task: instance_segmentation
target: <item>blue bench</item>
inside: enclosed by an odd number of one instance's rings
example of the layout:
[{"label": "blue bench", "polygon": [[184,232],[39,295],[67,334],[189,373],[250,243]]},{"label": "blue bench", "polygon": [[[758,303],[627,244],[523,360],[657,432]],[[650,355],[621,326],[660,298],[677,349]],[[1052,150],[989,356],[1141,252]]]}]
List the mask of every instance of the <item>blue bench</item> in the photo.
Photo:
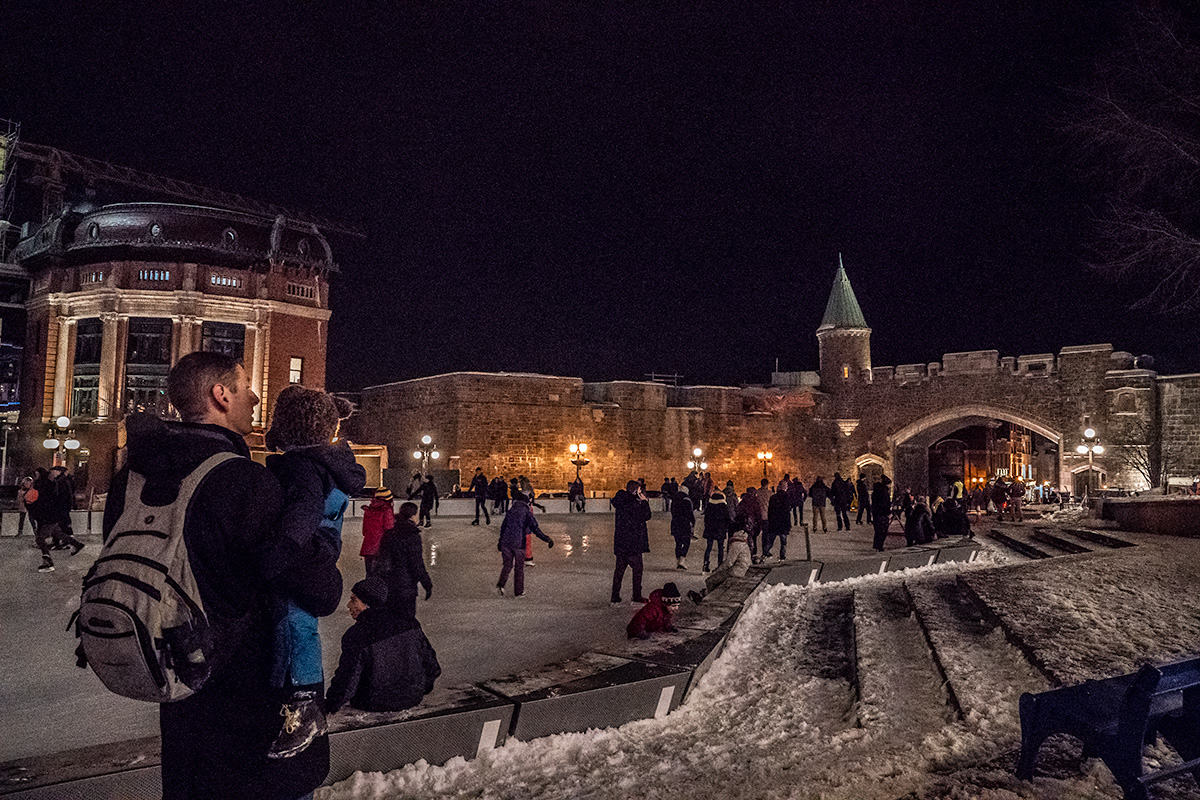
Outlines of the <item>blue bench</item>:
[{"label": "blue bench", "polygon": [[[1019,700],[1022,742],[1016,776],[1027,781],[1032,778],[1037,754],[1046,737],[1065,732],[1083,741],[1085,757],[1099,757],[1106,763],[1127,800],[1146,800],[1148,785],[1189,772],[1200,782],[1200,657],[1155,667],[1147,665],[1134,674],[1093,681],[1036,694],[1024,693]],[[1154,741],[1161,734],[1183,759],[1182,764],[1147,773],[1141,756],[1144,744]]]}]

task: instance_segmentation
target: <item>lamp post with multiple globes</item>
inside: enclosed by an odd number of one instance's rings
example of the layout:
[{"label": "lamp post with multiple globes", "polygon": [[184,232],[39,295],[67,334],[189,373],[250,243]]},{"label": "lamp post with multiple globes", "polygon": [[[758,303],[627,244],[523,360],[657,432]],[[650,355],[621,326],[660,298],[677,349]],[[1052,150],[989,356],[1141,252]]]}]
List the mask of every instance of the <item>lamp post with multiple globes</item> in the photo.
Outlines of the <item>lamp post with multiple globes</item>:
[{"label": "lamp post with multiple globes", "polygon": [[81,442],[75,438],[75,433],[71,426],[71,420],[65,416],[61,416],[56,419],[54,428],[49,429],[46,437],[42,444],[45,449],[54,451],[54,465],[65,465],[67,451],[74,451],[80,448]]},{"label": "lamp post with multiple globes", "polygon": [[1075,448],[1078,454],[1088,456],[1088,477],[1085,487],[1085,496],[1089,496],[1094,489],[1092,484],[1095,477],[1094,466],[1094,456],[1104,454],[1104,448],[1101,443],[1096,430],[1088,426],[1083,432],[1083,437],[1080,444]]},{"label": "lamp post with multiple globes", "polygon": [[694,447],[692,453],[693,459],[687,462],[687,466],[689,470],[696,470],[703,472],[707,470],[708,466],[707,462],[703,460],[703,450],[698,447]]},{"label": "lamp post with multiple globes", "polygon": [[762,462],[763,470],[763,477],[768,478],[768,465],[773,458],[773,453],[769,451],[759,451],[757,454],[757,458]]},{"label": "lamp post with multiple globes", "polygon": [[429,472],[429,465],[430,459],[436,460],[440,458],[440,452],[433,446],[431,435],[424,435],[421,440],[421,447],[413,452],[413,458],[421,461],[422,475],[428,478]]},{"label": "lamp post with multiple globes", "polygon": [[580,472],[581,468],[588,465],[590,461],[586,456],[588,448],[588,444],[581,442],[569,444],[569,450],[572,456],[570,461],[576,468],[576,480],[580,480]]}]

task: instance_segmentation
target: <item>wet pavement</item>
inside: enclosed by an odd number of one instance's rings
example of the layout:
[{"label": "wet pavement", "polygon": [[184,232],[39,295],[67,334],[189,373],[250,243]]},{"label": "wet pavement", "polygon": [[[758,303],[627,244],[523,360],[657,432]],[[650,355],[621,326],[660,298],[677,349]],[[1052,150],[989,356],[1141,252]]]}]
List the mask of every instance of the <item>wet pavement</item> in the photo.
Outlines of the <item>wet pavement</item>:
[{"label": "wet pavement", "polygon": [[[535,539],[535,567],[526,569],[526,597],[517,599],[510,592],[501,598],[494,589],[501,562],[496,547],[500,524],[472,526],[469,518],[435,518],[434,526],[423,531],[426,562],[434,583],[432,600],[418,599],[417,613],[444,670],[430,702],[448,687],[495,678],[569,658],[623,641],[625,625],[636,609],[630,602],[613,608],[608,601],[613,561],[611,514],[537,515],[543,531],[555,541],[554,549]],[[0,727],[0,762],[97,744],[157,735],[157,707],[108,693],[91,672],[74,666],[75,638],[65,627],[78,602],[81,579],[99,552],[99,536],[82,536],[87,546],[77,557],[55,552],[56,572],[44,574],[35,571],[41,559],[29,535],[0,538]],[[686,572],[676,569],[668,515],[657,511],[650,523],[651,553],[646,556],[645,593],[674,580],[682,592],[702,586],[700,570],[705,540],[693,541]],[[341,567],[346,584],[342,610],[320,622],[327,681],[336,666],[341,635],[352,622],[344,609],[350,587],[365,575],[359,554],[361,519],[346,520]],[[813,557],[823,561],[871,554],[871,527],[856,524],[851,532],[812,535]],[[803,535],[792,534],[788,556],[797,560],[805,556]],[[888,548],[903,546],[903,537],[891,536]],[[627,573],[622,596],[631,598],[630,578]]]}]

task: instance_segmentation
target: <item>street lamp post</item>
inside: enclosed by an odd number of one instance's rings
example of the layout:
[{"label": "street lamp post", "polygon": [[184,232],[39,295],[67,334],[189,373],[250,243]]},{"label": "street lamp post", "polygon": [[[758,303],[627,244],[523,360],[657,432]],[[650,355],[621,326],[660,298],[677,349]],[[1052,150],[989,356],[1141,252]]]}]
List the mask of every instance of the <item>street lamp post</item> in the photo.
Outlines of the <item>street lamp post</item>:
[{"label": "street lamp post", "polygon": [[439,452],[432,443],[432,437],[428,435],[423,435],[421,442],[421,447],[413,452],[413,458],[421,461],[422,475],[428,478],[429,472],[429,463],[430,459],[436,460],[441,457]]},{"label": "street lamp post", "polygon": [[1091,494],[1094,475],[1094,456],[1104,454],[1104,449],[1094,428],[1089,427],[1084,430],[1082,440],[1076,449],[1077,453],[1088,456],[1088,479],[1085,485],[1085,497]]},{"label": "street lamp post", "polygon": [[580,472],[581,468],[588,465],[590,461],[586,456],[589,445],[582,443],[570,443],[569,450],[572,455],[571,462],[576,468],[576,480],[580,480]]},{"label": "street lamp post", "polygon": [[757,458],[762,462],[763,470],[763,477],[768,478],[768,465],[773,458],[773,453],[768,451],[761,451],[757,453]]},{"label": "street lamp post", "polygon": [[66,459],[66,452],[77,450],[81,445],[80,441],[75,438],[75,433],[71,426],[71,420],[65,416],[60,416],[55,421],[55,427],[48,430],[47,436],[43,443],[45,449],[54,451],[54,466],[65,465]]},{"label": "street lamp post", "polygon": [[698,470],[702,473],[708,469],[708,463],[703,460],[703,450],[698,447],[694,447],[692,453],[693,459],[687,462],[687,466],[689,470]]}]

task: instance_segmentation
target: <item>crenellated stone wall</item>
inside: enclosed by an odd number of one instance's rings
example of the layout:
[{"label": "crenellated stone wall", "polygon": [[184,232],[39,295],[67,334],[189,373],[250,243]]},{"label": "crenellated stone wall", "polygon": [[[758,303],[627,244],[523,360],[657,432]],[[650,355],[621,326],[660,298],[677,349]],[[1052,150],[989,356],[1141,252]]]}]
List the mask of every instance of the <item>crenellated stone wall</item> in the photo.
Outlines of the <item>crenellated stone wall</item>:
[{"label": "crenellated stone wall", "polygon": [[653,489],[667,476],[683,477],[693,448],[701,446],[710,471],[720,484],[732,478],[740,491],[763,477],[758,451],[774,453],[767,474],[774,483],[787,472],[809,481],[819,473],[828,480],[835,470],[849,476],[872,461],[914,491],[928,490],[928,448],[942,437],[965,426],[1001,419],[1035,431],[1054,445],[1039,456],[1057,462],[1060,486],[1070,489],[1074,473],[1087,467],[1087,459],[1074,451],[1085,426],[1095,427],[1110,450],[1094,461],[1113,485],[1136,487],[1141,479],[1117,458],[1117,438],[1131,431],[1162,431],[1164,445],[1182,453],[1174,470],[1200,471],[1200,375],[1165,377],[1137,366],[1133,357],[1104,344],[1063,348],[1059,353],[1003,357],[995,350],[946,354],[940,362],[872,368],[826,392],[784,375],[783,385],[760,387],[675,386],[633,381],[586,383],[577,378],[521,374],[455,373],[372,387],[363,391],[362,409],[351,425],[352,437],[389,446],[394,466],[412,464],[412,451],[424,433],[432,435],[447,457],[440,466],[461,468],[465,477],[481,465],[487,474],[528,475],[540,489],[562,490],[575,473],[568,448],[572,442],[587,441],[591,462],[582,473],[588,489],[615,491],[631,478],[644,477]]}]

